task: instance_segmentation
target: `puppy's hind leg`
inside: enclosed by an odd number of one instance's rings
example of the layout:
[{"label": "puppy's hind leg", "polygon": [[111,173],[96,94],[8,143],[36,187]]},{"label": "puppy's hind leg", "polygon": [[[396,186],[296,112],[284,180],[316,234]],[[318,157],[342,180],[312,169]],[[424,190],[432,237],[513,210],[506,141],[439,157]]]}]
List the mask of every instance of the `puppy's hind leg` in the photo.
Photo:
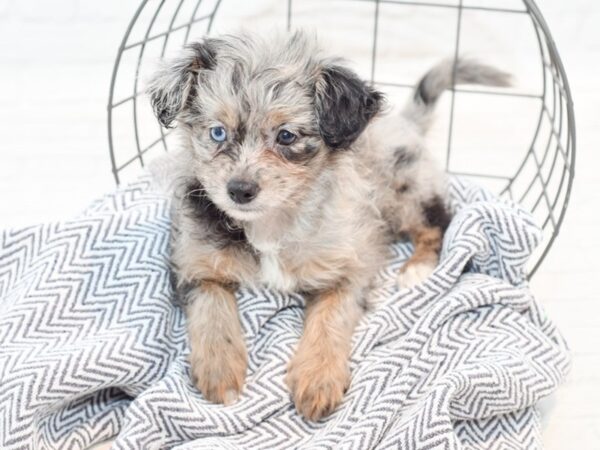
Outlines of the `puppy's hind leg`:
[{"label": "puppy's hind leg", "polygon": [[408,232],[414,246],[414,251],[412,255],[408,260],[401,268],[398,277],[398,285],[402,288],[411,288],[425,280],[433,272],[439,261],[439,254],[442,246],[444,233],[449,223],[450,219],[445,207],[440,198],[436,197],[432,202],[430,202],[423,207],[423,220],[422,224],[409,227]]},{"label": "puppy's hind leg", "polygon": [[191,352],[189,358],[194,382],[206,399],[218,403],[230,404],[236,400],[243,387],[247,365],[247,357],[246,348],[239,319],[235,297],[232,290],[226,286],[214,281],[201,281],[198,287],[192,289],[188,294],[187,319],[188,333],[190,341]]},{"label": "puppy's hind leg", "polygon": [[439,252],[441,248],[442,238],[441,230],[437,228],[421,227],[423,228],[412,229],[409,233],[415,249],[413,254],[405,264],[401,268],[398,277],[398,285],[402,288],[411,288],[425,280],[434,271],[439,259]]}]

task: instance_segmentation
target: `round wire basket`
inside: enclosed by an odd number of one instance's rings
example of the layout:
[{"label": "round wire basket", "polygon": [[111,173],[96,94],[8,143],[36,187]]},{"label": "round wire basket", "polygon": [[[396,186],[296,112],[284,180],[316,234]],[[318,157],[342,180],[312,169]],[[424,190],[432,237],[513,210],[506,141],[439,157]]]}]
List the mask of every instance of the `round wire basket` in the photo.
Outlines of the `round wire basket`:
[{"label": "round wire basket", "polygon": [[514,74],[517,83],[510,89],[455,87],[442,99],[430,146],[450,174],[469,178],[492,189],[498,195],[514,200],[531,212],[544,231],[544,241],[530,262],[529,277],[535,273],[558,235],[567,207],[574,177],[575,149],[575,124],[571,94],[563,65],[545,20],[533,0],[329,0],[228,2],[219,0],[143,0],[131,20],[120,45],[112,74],[108,106],[108,136],[112,170],[117,184],[141,170],[153,154],[175,148],[171,132],[160,127],[144,94],[144,83],[160,59],[176,53],[187,42],[208,34],[217,34],[245,27],[263,30],[273,28],[310,28],[325,40],[327,50],[348,59],[359,74],[385,92],[392,104],[402,104],[421,74],[441,58],[469,54]]}]

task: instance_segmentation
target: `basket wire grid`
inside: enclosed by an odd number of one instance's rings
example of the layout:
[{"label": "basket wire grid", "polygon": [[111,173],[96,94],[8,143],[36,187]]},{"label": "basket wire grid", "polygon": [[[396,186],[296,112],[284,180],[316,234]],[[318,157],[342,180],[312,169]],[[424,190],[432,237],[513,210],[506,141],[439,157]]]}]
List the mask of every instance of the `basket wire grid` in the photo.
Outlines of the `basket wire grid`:
[{"label": "basket wire grid", "polygon": [[[449,123],[446,140],[445,169],[452,174],[500,183],[497,193],[522,204],[535,216],[544,231],[545,240],[529,264],[529,278],[534,274],[547,254],[558,234],[566,212],[574,176],[575,150],[575,124],[571,94],[564,68],[547,25],[534,0],[522,0],[520,7],[498,7],[476,4],[466,4],[464,0],[456,0],[455,4],[439,2],[396,0],[343,0],[348,2],[373,4],[373,15],[369,71],[371,84],[382,87],[413,89],[412,84],[377,81],[376,76],[379,44],[383,38],[380,27],[382,5],[398,7],[407,6],[423,8],[454,10],[456,19],[453,52],[455,61],[461,51],[461,33],[464,11],[477,11],[529,17],[540,54],[541,64],[541,92],[506,92],[490,89],[474,89],[455,87],[450,92]],[[193,35],[209,34],[223,0],[214,0],[206,8],[207,0],[144,0],[137,9],[126,31],[119,48],[112,75],[108,105],[108,137],[112,170],[116,183],[120,182],[123,171],[134,166],[143,167],[149,151],[162,148],[165,152],[173,145],[169,138],[170,130],[165,130],[152,118],[140,117],[140,102],[148,102],[143,93],[141,70],[148,65],[148,60],[164,56],[175,35],[180,35],[176,45],[179,49]],[[513,174],[507,175],[452,170],[450,162],[452,154],[460,150],[454,143],[453,134],[456,113],[455,100],[457,94],[472,94],[523,98],[537,103],[537,121],[531,141],[522,154],[522,160]],[[133,120],[134,152],[126,158],[118,158],[121,152],[114,132],[116,112],[124,108],[130,106]],[[288,30],[293,27],[294,11],[294,0],[287,0],[284,19]],[[119,97],[117,86],[120,82],[133,83],[133,93]],[[125,59],[130,64],[130,74],[123,74]],[[156,47],[151,59],[148,52],[150,44]],[[149,133],[155,136],[146,143],[143,138]],[[175,9],[167,11],[166,4]],[[167,20],[157,20],[164,15]],[[138,32],[138,36],[134,35],[134,27]]]}]

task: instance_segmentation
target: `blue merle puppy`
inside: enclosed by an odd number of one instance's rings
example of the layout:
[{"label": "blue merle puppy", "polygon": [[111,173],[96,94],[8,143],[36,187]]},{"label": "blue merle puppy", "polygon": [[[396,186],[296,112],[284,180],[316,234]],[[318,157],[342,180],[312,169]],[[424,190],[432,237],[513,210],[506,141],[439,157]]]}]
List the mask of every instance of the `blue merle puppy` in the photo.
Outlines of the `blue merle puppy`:
[{"label": "blue merle puppy", "polygon": [[399,271],[398,284],[405,289],[417,285],[432,273],[437,264],[444,232],[449,220],[444,197],[444,178],[422,143],[437,99],[453,82],[505,86],[509,77],[496,69],[467,60],[441,62],[422,78],[402,115],[383,114],[384,96],[357,76],[338,59],[324,56],[314,39],[300,32],[268,40],[247,34],[206,39],[188,45],[177,59],[164,63],[152,79],[148,89],[157,118],[166,127],[176,126],[181,145],[169,170],[173,182],[174,224],[172,255],[179,290],[184,299],[191,350],[190,359],[195,384],[208,400],[228,404],[236,400],[242,390],[247,367],[247,355],[234,293],[239,286],[265,286],[287,292],[305,292],[307,301],[304,330],[285,378],[298,411],[308,419],[318,420],[338,406],[350,382],[349,359],[352,333],[364,312],[362,298],[374,275],[387,261],[390,242],[407,235],[414,245],[414,253]]}]

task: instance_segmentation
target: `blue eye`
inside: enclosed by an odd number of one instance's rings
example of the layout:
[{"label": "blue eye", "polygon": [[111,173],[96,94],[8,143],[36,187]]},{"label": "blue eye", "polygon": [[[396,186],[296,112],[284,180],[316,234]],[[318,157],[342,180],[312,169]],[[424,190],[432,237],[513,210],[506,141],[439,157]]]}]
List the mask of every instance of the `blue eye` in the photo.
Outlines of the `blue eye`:
[{"label": "blue eye", "polygon": [[221,126],[218,126],[210,128],[210,135],[212,140],[216,142],[222,142],[226,140],[227,136],[227,134],[225,128]]},{"label": "blue eye", "polygon": [[290,145],[296,140],[297,136],[291,132],[285,129],[283,129],[279,131],[279,132],[276,139],[277,143],[281,145]]}]

